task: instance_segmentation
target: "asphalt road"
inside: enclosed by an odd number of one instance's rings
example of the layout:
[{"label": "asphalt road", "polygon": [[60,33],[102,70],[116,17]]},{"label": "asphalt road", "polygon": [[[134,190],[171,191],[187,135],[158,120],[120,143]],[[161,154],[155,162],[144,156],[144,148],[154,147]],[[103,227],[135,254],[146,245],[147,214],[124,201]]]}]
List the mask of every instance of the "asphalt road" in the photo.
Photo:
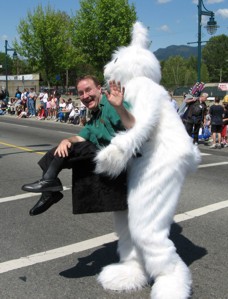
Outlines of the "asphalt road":
[{"label": "asphalt road", "polygon": [[[13,116],[0,116],[0,222],[1,226],[0,235],[0,299],[58,299],[62,298],[91,299],[97,298],[108,299],[115,299],[119,298],[132,299],[149,298],[150,285],[139,291],[130,293],[123,293],[104,291],[95,279],[103,266],[119,260],[116,254],[116,238],[113,231],[112,213],[107,213],[76,215],[72,215],[71,192],[71,170],[62,171],[60,177],[65,187],[64,198],[42,215],[31,217],[28,212],[38,199],[40,195],[24,193],[20,187],[25,183],[32,182],[40,178],[41,172],[37,163],[44,153],[64,138],[72,135],[79,130],[78,126],[57,123],[50,121],[39,121],[32,119],[17,119]],[[190,175],[184,185],[176,213],[175,222],[171,230],[171,238],[176,245],[178,252],[191,269],[193,278],[193,299],[228,299],[228,248],[228,198],[227,194],[228,160],[228,148],[217,150],[210,149],[203,145],[199,145],[202,155],[202,162],[196,174]]]}]

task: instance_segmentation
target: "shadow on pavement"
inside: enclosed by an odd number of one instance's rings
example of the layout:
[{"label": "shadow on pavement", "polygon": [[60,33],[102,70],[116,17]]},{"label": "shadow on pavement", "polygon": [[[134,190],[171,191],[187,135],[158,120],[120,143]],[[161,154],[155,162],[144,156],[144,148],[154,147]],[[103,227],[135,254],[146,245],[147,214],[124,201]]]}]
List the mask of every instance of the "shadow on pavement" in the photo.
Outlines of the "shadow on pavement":
[{"label": "shadow on pavement", "polygon": [[116,241],[111,243],[106,244],[105,243],[103,247],[96,250],[91,254],[87,256],[82,258],[78,258],[78,263],[73,267],[64,271],[60,272],[59,275],[68,278],[78,278],[90,276],[93,276],[97,274],[101,271],[101,268],[109,264],[118,262],[117,249],[117,243]]},{"label": "shadow on pavement", "polygon": [[[68,278],[78,278],[90,276],[93,276],[99,273],[103,267],[109,264],[118,262],[117,247],[117,242],[113,242],[106,245],[105,243],[103,247],[96,250],[91,254],[87,256],[82,258],[78,258],[78,263],[73,267],[69,269],[63,271],[59,273],[59,275]],[[170,238],[174,243],[177,249],[178,254],[180,255],[183,260],[188,266],[195,261],[200,259],[207,254],[207,250],[194,244],[188,239],[185,236],[181,235],[182,227],[175,223],[171,227]]]}]

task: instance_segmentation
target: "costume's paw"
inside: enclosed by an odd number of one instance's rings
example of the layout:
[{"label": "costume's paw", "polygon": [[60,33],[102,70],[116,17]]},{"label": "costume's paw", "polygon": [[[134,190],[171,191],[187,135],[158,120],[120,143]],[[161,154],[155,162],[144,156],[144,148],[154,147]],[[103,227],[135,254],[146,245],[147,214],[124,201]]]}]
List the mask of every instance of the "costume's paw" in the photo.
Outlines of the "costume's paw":
[{"label": "costume's paw", "polygon": [[191,292],[191,283],[192,281],[190,272],[186,265],[181,261],[179,261],[175,267],[173,272],[165,275],[164,274],[159,276],[155,279],[155,282],[152,288],[151,297],[151,299],[186,299],[190,298]]},{"label": "costume's paw", "polygon": [[95,172],[99,174],[100,173],[105,173],[112,177],[116,177],[123,171],[126,166],[124,162],[125,158],[124,156],[124,152],[115,145],[111,144],[110,144],[99,152],[95,158],[96,165]]},{"label": "costume's paw", "polygon": [[142,268],[140,264],[135,261],[129,261],[127,262],[114,264],[104,267],[102,271],[98,277],[98,281],[103,287],[105,289],[121,291],[127,291],[136,290],[140,289],[148,283],[147,276]]}]

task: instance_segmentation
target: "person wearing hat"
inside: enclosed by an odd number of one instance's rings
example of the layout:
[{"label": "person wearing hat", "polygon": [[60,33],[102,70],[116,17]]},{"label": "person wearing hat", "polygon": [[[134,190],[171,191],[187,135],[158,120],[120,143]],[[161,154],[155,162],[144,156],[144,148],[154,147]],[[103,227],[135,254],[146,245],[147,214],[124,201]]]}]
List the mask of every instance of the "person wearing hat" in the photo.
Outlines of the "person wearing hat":
[{"label": "person wearing hat", "polygon": [[186,112],[185,119],[184,121],[185,127],[189,136],[193,137],[193,143],[197,145],[198,145],[198,139],[199,131],[204,119],[207,109],[206,102],[208,95],[207,93],[201,93],[199,97],[200,98],[194,98],[192,95],[192,98],[188,98],[185,100],[188,104],[188,108]]}]

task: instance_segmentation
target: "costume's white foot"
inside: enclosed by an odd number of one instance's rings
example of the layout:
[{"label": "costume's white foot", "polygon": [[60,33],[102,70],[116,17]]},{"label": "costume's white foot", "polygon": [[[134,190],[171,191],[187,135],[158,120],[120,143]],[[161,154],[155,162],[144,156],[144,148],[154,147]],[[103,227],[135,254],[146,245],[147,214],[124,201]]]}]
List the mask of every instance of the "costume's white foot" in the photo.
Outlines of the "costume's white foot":
[{"label": "costume's white foot", "polygon": [[128,262],[114,264],[104,267],[98,277],[98,281],[103,287],[105,289],[121,291],[128,291],[140,289],[147,284],[147,276],[139,263],[135,261],[126,261]]},{"label": "costume's white foot", "polygon": [[190,297],[191,289],[191,281],[192,283],[190,271],[187,266],[181,261],[179,261],[176,266],[173,272],[169,274],[165,275],[161,275],[157,277],[154,284],[152,288],[151,297],[151,299],[186,299]]}]

